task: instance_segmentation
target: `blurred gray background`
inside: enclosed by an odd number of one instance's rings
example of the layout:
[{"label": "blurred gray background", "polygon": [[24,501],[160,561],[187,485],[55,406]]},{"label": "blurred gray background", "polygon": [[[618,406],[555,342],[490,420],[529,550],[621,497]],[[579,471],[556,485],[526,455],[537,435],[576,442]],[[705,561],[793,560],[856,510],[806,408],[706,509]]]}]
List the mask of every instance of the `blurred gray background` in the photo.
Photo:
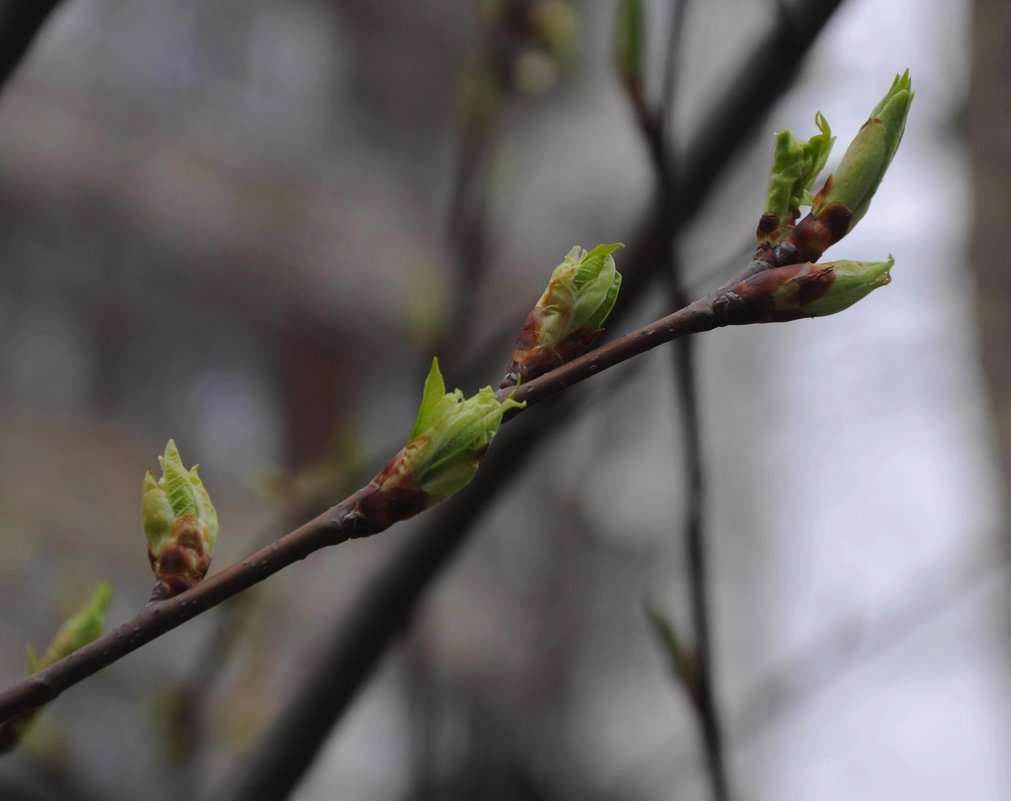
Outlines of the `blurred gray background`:
[{"label": "blurred gray background", "polygon": [[[0,101],[0,685],[23,676],[25,643],[40,647],[100,577],[117,587],[109,622],[120,623],[145,601],[151,584],[137,512],[141,478],[171,435],[211,489],[223,525],[214,567],[227,566],[295,522],[292,510],[335,501],[373,475],[407,435],[432,352],[446,358],[448,383],[468,381],[460,364],[481,362],[480,383],[496,383],[507,363],[511,336],[570,246],[625,240],[655,196],[649,157],[612,65],[613,0],[573,2],[575,53],[532,53],[480,142],[480,247],[469,253],[448,224],[470,135],[461,90],[482,52],[484,3],[420,1],[65,0]],[[992,416],[1009,387],[988,381],[980,350],[1000,365],[1001,333],[978,323],[977,280],[969,250],[984,241],[970,160],[1007,175],[1007,116],[971,115],[971,62],[998,54],[1008,28],[1006,4],[957,0],[845,0],[804,63],[798,80],[725,174],[679,246],[689,287],[702,292],[739,271],[761,209],[774,130],[810,135],[819,109],[840,139],[830,168],[897,72],[910,67],[916,94],[903,145],[865,220],[830,256],[874,261],[894,254],[893,284],[838,317],[706,334],[697,343],[712,579],[715,675],[736,799],[775,801],[1011,798],[1011,696],[1003,454]],[[681,627],[688,622],[679,523],[685,499],[670,353],[663,347],[618,379],[603,375],[572,391],[590,400],[490,508],[295,794],[296,799],[701,799],[710,797],[691,713],[642,614],[642,599],[655,598]],[[177,798],[219,781],[277,711],[326,624],[411,525],[319,554],[260,585],[212,692],[201,700],[199,753],[187,754],[171,704],[217,630],[209,613],[74,688],[46,711],[22,749],[0,762],[0,781],[64,799]],[[682,142],[778,9],[772,0],[717,0],[688,7],[673,133]],[[666,44],[668,3],[649,3],[651,93]],[[665,313],[668,297],[659,288],[622,320],[622,330]],[[978,154],[974,125],[983,125],[1004,149]],[[982,198],[998,221],[1003,198]],[[459,296],[473,266],[474,295]]]}]

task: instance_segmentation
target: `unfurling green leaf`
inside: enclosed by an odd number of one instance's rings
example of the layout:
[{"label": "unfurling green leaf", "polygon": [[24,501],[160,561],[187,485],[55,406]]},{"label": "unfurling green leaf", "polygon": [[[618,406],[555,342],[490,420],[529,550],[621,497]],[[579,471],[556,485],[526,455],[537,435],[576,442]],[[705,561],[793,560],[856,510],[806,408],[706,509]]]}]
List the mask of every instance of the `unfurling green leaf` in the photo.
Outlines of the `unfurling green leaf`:
[{"label": "unfurling green leaf", "polygon": [[587,350],[599,335],[603,324],[613,308],[620,288],[621,278],[611,254],[623,245],[617,243],[598,246],[588,252],[575,245],[555,269],[544,292],[522,326],[512,357],[512,366],[500,386],[504,388],[536,377],[574,358]]},{"label": "unfurling green leaf", "polygon": [[29,673],[35,673],[76,651],[99,637],[104,629],[105,621],[112,595],[112,585],[103,581],[98,583],[89,601],[64,622],[40,658],[29,647],[28,664]]},{"label": "unfurling green leaf", "polygon": [[443,500],[458,491],[471,480],[505,413],[514,408],[523,408],[524,404],[508,399],[500,402],[490,387],[484,387],[475,395],[467,399],[459,389],[447,394],[437,360],[434,358],[426,382],[421,408],[411,439],[403,451],[400,466],[427,496],[430,504]]},{"label": "unfurling green leaf", "polygon": [[155,590],[158,598],[171,597],[199,583],[207,573],[218,534],[217,515],[207,491],[198,474],[198,465],[187,471],[174,441],[169,439],[163,456],[158,457],[164,475],[158,481],[150,470],[145,472],[142,495],[142,522],[152,569],[159,583]]},{"label": "unfurling green leaf", "polygon": [[759,242],[777,243],[792,227],[799,213],[799,208],[812,202],[808,191],[825,164],[835,139],[824,116],[819,113],[815,117],[820,133],[805,142],[797,140],[791,131],[785,129],[777,133],[764,213],[757,234]]},{"label": "unfurling green leaf", "polygon": [[525,405],[509,398],[500,402],[490,387],[483,388],[474,396],[466,399],[460,389],[447,394],[437,359],[433,359],[424,387],[421,404],[409,441],[373,480],[367,498],[359,504],[359,510],[376,529],[382,529],[397,521],[406,519],[447,498],[466,486],[473,477],[506,412]]},{"label": "unfurling green leaf", "polygon": [[[113,589],[109,583],[103,581],[98,583],[90,599],[76,612],[63,623],[41,657],[29,646],[27,650],[27,671],[30,675],[38,672],[73,653],[97,639],[103,632]],[[21,715],[0,724],[0,754],[12,751],[19,745],[36,718],[39,708],[35,708]]]}]

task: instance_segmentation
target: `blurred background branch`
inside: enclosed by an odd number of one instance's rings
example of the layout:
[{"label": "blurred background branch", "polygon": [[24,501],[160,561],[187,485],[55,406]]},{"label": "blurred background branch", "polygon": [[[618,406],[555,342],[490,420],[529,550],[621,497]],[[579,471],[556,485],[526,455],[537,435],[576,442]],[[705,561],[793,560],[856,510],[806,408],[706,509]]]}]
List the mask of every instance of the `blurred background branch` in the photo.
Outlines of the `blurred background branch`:
[{"label": "blurred background branch", "polygon": [[61,0],[4,0],[0,5],[0,92],[4,87],[8,80],[22,60],[42,26],[60,4]]}]

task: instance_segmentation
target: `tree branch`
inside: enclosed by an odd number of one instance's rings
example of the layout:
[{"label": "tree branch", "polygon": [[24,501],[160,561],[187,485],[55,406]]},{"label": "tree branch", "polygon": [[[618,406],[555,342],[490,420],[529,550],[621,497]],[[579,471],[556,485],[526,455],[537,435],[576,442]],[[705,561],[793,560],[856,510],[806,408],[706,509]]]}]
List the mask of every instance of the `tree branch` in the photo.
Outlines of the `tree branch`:
[{"label": "tree branch", "polygon": [[[70,687],[181,624],[321,548],[377,532],[364,525],[353,509],[364,494],[364,489],[266,547],[175,598],[148,604],[131,620],[77,652],[0,693],[0,722],[49,702]],[[760,42],[741,75],[732,84],[725,103],[707,119],[689,152],[682,187],[691,189],[692,209],[699,207],[721,165],[738,148],[774,95],[784,87],[810,43],[841,0],[816,0],[797,10],[789,42],[781,42],[782,34],[776,30]],[[673,339],[739,321],[727,317],[718,292],[594,351],[518,388],[514,397],[533,405],[592,375]],[[380,654],[385,641],[374,654],[354,653],[354,663],[365,668],[346,678],[349,699]],[[398,595],[403,588],[393,582],[394,593],[384,599],[395,609],[410,608],[417,594]],[[36,19],[26,43],[56,4],[52,2]],[[687,211],[678,221],[650,220],[659,227],[678,226],[691,215]],[[764,90],[762,99],[755,97],[755,82]],[[26,2],[8,8],[29,7]],[[0,26],[5,15],[0,9]],[[442,557],[432,561],[441,565]]]},{"label": "tree branch", "polygon": [[[693,680],[684,686],[699,732],[714,801],[727,801],[731,794],[725,757],[720,713],[715,693],[705,521],[705,477],[694,346],[690,337],[676,341],[672,349],[677,424],[683,435],[682,461],[685,469],[686,500],[680,534],[685,552],[694,663]],[[676,0],[672,10],[661,100],[655,131],[645,124],[647,136],[652,133],[651,150],[661,153],[654,161],[661,170],[670,161],[671,167],[659,175],[667,205],[674,218],[680,217],[684,196],[678,190],[679,177],[674,169],[676,162],[662,155],[674,148],[671,133],[678,88],[679,59],[678,54],[683,37],[684,20],[690,0]],[[689,302],[676,233],[669,246],[667,275],[670,301],[673,308],[680,308]]]},{"label": "tree branch", "polygon": [[[53,665],[29,677],[0,694],[0,722],[54,700],[64,690],[201,613],[323,547],[378,533],[388,525],[374,522],[359,512],[360,503],[370,495],[371,487],[364,487],[311,521],[191,589],[167,600],[149,602],[133,619]],[[749,321],[740,316],[739,298],[733,281],[724,288],[698,300],[688,306],[594,350],[517,388],[500,390],[496,396],[501,400],[510,397],[531,407],[573,385],[669,341],[725,325],[744,324]],[[522,410],[514,409],[505,419],[513,418]]]},{"label": "tree branch", "polygon": [[6,83],[20,63],[41,27],[54,9],[60,4],[60,0],[0,0],[0,92],[5,87]]},{"label": "tree branch", "polygon": [[[387,647],[405,624],[423,591],[468,534],[469,521],[452,520],[453,528],[446,528],[434,519],[433,524],[391,554],[351,605],[342,625],[335,627],[328,646],[307,658],[306,676],[275,721],[225,784],[230,798],[251,801],[287,797],[336,723],[341,719]],[[775,24],[758,40],[726,87],[725,94],[703,120],[678,165],[680,193],[693,201],[672,214],[664,202],[653,203],[628,249],[628,268],[623,269],[622,303],[612,316],[613,322],[632,296],[638,296],[669,256],[671,239],[699,211],[721,169],[730,161],[774,103],[789,87],[800,63],[842,0],[802,0],[787,29]],[[492,451],[472,484],[443,514],[466,503],[486,503],[505,487],[513,472],[494,467],[515,432],[511,430]],[[304,721],[288,709],[311,707],[316,688],[326,685],[329,703],[313,707],[313,738],[305,737]],[[534,435],[516,446],[516,452],[525,458],[546,440]],[[270,785],[275,795],[260,794],[258,788]],[[294,741],[309,754],[287,747]],[[286,784],[271,781],[283,772]]]}]

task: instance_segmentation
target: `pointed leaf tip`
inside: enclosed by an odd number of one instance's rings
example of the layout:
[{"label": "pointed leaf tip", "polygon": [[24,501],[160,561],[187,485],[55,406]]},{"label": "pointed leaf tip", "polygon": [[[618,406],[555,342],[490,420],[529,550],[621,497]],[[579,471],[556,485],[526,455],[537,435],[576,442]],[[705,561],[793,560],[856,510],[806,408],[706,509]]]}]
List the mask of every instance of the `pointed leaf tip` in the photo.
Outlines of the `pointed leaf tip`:
[{"label": "pointed leaf tip", "polygon": [[200,477],[198,464],[186,469],[174,440],[170,439],[159,459],[163,475],[157,482],[150,470],[145,473],[142,492],[141,515],[150,563],[158,581],[159,598],[170,597],[199,582],[207,571],[218,534],[217,514]]},{"label": "pointed leaf tip", "polygon": [[432,363],[424,384],[422,398],[410,438],[413,438],[432,425],[447,408],[445,401],[446,395],[444,378],[441,373],[437,357],[433,357]]}]

